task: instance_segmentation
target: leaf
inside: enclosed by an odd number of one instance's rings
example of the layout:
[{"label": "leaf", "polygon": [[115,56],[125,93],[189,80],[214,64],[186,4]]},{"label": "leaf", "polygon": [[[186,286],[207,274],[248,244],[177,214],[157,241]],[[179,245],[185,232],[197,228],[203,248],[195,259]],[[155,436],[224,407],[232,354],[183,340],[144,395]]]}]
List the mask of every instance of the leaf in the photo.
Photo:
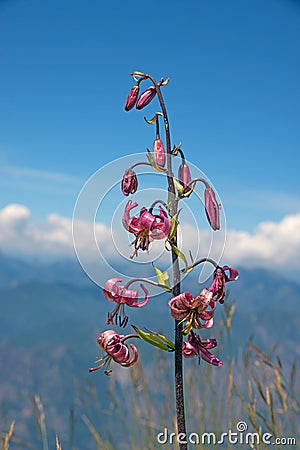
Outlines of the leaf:
[{"label": "leaf", "polygon": [[153,117],[153,118],[149,120],[145,117],[144,118],[145,121],[149,124],[153,124],[157,122],[158,118],[158,116],[162,116],[164,115],[160,112],[156,112],[156,113]]},{"label": "leaf", "polygon": [[158,282],[160,284],[168,286],[168,288],[164,288],[165,291],[170,292],[171,290],[170,282],[169,279],[169,275],[167,271],[163,273],[160,269],[158,269],[152,262],[152,264],[157,276]]},{"label": "leaf", "polygon": [[169,77],[161,83],[162,86],[166,86],[170,80],[170,77]]},{"label": "leaf", "polygon": [[144,77],[145,75],[145,74],[139,71],[135,71],[130,75],[135,76],[139,76]]},{"label": "leaf", "polygon": [[183,273],[188,272],[188,263],[186,258],[184,254],[180,251],[176,245],[169,241],[170,245],[171,245],[172,249],[178,257],[182,259],[185,265],[185,269],[181,272]]},{"label": "leaf", "polygon": [[170,347],[171,349],[172,347],[175,351],[175,347],[174,343],[167,338],[163,335],[146,328],[145,328],[146,330],[154,335],[158,336],[160,339],[167,343]]},{"label": "leaf", "polygon": [[133,325],[131,325],[141,339],[156,347],[161,348],[159,349],[169,352],[173,352],[175,349],[175,345],[164,336],[157,333],[152,332],[148,333],[144,331]]},{"label": "leaf", "polygon": [[183,196],[184,192],[184,186],[180,183],[177,181],[175,177],[173,177],[173,181],[177,191],[177,197],[180,198]]},{"label": "leaf", "polygon": [[160,172],[166,172],[166,169],[163,169],[158,166],[155,161],[153,155],[151,151],[147,148],[147,157],[153,169]]},{"label": "leaf", "polygon": [[177,230],[178,222],[178,217],[181,211],[180,209],[171,219],[171,229],[169,234],[168,239],[171,240],[175,234]]},{"label": "leaf", "polygon": [[179,149],[181,149],[181,144],[182,146],[181,142],[180,144],[176,146],[174,144],[174,146],[171,153],[172,153],[173,156],[177,156]]}]

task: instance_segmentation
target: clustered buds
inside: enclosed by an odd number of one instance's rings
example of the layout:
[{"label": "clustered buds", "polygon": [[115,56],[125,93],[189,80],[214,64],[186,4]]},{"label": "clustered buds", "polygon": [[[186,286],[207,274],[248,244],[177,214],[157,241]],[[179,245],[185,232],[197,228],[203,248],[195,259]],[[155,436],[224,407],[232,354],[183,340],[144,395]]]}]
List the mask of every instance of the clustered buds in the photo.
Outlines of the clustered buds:
[{"label": "clustered buds", "polygon": [[122,192],[126,197],[130,194],[134,194],[137,190],[138,186],[138,182],[136,174],[133,169],[129,168],[125,172],[122,179],[122,187],[121,185]]}]

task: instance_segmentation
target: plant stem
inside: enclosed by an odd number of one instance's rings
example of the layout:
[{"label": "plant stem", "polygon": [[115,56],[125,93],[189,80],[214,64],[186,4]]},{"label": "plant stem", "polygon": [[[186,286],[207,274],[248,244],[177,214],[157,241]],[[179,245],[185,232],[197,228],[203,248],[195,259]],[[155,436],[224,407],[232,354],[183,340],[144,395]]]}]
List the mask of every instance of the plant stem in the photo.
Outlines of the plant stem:
[{"label": "plant stem", "polygon": [[[177,430],[178,436],[181,432],[186,437],[186,429],[184,403],[184,392],[182,352],[182,343],[183,339],[182,330],[182,324],[179,324],[179,321],[175,320],[175,390],[176,406]],[[153,83],[156,89],[164,120],[166,139],[167,165],[168,195],[168,203],[169,213],[172,218],[177,213],[178,207],[176,200],[175,187],[174,188],[172,165],[171,144],[170,131],[168,117],[164,101],[161,93],[160,86],[151,75],[146,75]],[[172,249],[173,277],[173,286],[172,293],[174,297],[180,294],[181,287],[180,286],[181,278],[178,257]],[[187,450],[187,444],[180,442],[179,445],[180,450]],[[173,237],[173,242],[177,247],[177,231]]]}]

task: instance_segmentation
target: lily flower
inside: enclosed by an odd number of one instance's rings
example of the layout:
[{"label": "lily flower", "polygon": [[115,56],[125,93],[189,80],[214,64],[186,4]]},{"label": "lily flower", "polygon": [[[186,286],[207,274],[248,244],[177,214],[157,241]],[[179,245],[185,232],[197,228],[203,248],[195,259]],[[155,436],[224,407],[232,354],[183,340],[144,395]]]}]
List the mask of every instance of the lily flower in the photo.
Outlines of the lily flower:
[{"label": "lily flower", "polygon": [[155,140],[154,143],[153,152],[154,150],[154,159],[156,163],[160,168],[164,168],[166,160],[166,155],[164,147],[159,135],[157,135]]},{"label": "lily flower", "polygon": [[[214,276],[212,284],[209,289],[212,293],[214,298],[214,301],[218,301],[222,304],[224,303],[225,291],[225,283],[232,281],[236,281],[238,279],[239,275],[237,270],[229,267],[225,265],[222,268],[218,266],[214,272]],[[225,271],[229,271],[229,275],[226,275]]]},{"label": "lily flower", "polygon": [[[182,322],[187,322],[182,332],[186,334],[193,328],[210,328],[213,324],[213,319],[216,303],[213,299],[213,293],[204,288],[199,295],[195,297],[188,292],[184,292],[173,298],[169,302],[171,316]],[[211,309],[207,310],[208,306]],[[202,319],[204,323],[201,322]]]},{"label": "lily flower", "polygon": [[137,82],[132,88],[127,96],[124,108],[127,111],[131,110],[135,105],[139,94],[139,84],[141,80],[138,80]]},{"label": "lily flower", "polygon": [[138,250],[140,249],[144,251],[148,250],[150,243],[154,240],[158,240],[165,239],[169,234],[171,227],[171,221],[168,219],[167,214],[162,207],[159,207],[160,215],[154,215],[144,207],[140,211],[139,217],[136,216],[130,217],[130,211],[138,205],[138,203],[133,203],[129,200],[125,208],[122,220],[123,225],[125,229],[136,236],[135,240],[133,242],[135,250],[131,258],[138,255]]},{"label": "lily flower", "polygon": [[103,332],[98,335],[97,342],[101,349],[105,351],[107,354],[96,361],[101,363],[97,366],[89,369],[90,372],[95,371],[105,366],[107,367],[105,372],[108,376],[112,370],[108,370],[108,369],[112,359],[119,364],[124,367],[129,367],[133,365],[138,359],[138,351],[134,344],[128,345],[123,342],[130,337],[132,337],[131,335],[123,336],[125,335],[120,335],[113,330],[108,330]]},{"label": "lily flower", "polygon": [[130,194],[134,194],[136,191],[138,187],[138,182],[136,174],[133,169],[129,168],[125,172],[122,179],[122,184],[121,189],[122,187],[122,192],[126,197]]},{"label": "lily flower", "polygon": [[218,366],[222,366],[223,363],[207,350],[217,346],[217,342],[216,339],[200,339],[200,336],[191,331],[188,336],[188,342],[184,342],[182,345],[182,352],[183,356],[187,358],[191,358],[195,356],[199,356],[199,361],[200,363],[200,358],[212,365]]},{"label": "lily flower", "polygon": [[136,109],[140,110],[146,106],[152,101],[156,94],[156,90],[155,86],[150,86],[148,89],[141,94],[136,104]]},{"label": "lily flower", "polygon": [[205,204],[205,210],[208,221],[210,225],[213,230],[219,230],[220,228],[220,218],[219,211],[221,207],[221,205],[217,202],[215,194],[212,188],[210,187],[206,187],[204,194]]},{"label": "lily flower", "polygon": [[117,304],[113,312],[109,313],[108,318],[106,324],[114,324],[114,316],[118,317],[118,313],[120,313],[119,318],[119,326],[126,326],[128,321],[128,317],[124,314],[124,306],[125,304],[130,307],[134,307],[138,308],[144,306],[148,302],[149,298],[149,292],[143,284],[140,285],[141,289],[145,292],[145,297],[143,301],[139,301],[139,294],[137,290],[132,290],[118,284],[116,284],[123,281],[118,278],[113,278],[106,281],[103,289],[103,293],[106,299],[113,301]]}]

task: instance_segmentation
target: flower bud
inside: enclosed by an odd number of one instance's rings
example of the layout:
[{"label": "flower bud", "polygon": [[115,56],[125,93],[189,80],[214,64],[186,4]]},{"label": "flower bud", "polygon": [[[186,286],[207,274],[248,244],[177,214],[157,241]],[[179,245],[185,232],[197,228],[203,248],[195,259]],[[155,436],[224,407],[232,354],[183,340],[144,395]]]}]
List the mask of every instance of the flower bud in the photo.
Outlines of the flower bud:
[{"label": "flower bud", "polygon": [[126,100],[124,108],[127,111],[131,110],[134,106],[137,100],[139,93],[139,82],[137,82],[132,88],[129,93]]},{"label": "flower bud", "polygon": [[184,159],[183,161],[179,167],[178,172],[178,179],[184,188],[189,184],[191,180],[191,176],[189,167],[186,163]]},{"label": "flower bud", "polygon": [[159,137],[160,136],[157,136],[154,142],[154,146],[153,148],[154,154],[154,158],[156,163],[160,168],[164,168],[166,160],[166,156],[165,151],[163,144],[163,143]]},{"label": "flower bud", "polygon": [[130,167],[128,170],[127,168],[123,176],[121,189],[122,187],[122,192],[126,197],[130,194],[134,194],[136,191],[138,187],[138,182],[136,174]]},{"label": "flower bud", "polygon": [[214,191],[211,187],[207,187],[204,194],[205,198],[205,210],[208,221],[213,230],[219,230],[220,228],[220,220],[219,211],[221,207],[221,205],[217,203],[217,202]]},{"label": "flower bud", "polygon": [[137,109],[141,109],[148,105],[156,95],[156,90],[155,86],[150,86],[147,90],[142,93],[137,102],[136,107]]}]

